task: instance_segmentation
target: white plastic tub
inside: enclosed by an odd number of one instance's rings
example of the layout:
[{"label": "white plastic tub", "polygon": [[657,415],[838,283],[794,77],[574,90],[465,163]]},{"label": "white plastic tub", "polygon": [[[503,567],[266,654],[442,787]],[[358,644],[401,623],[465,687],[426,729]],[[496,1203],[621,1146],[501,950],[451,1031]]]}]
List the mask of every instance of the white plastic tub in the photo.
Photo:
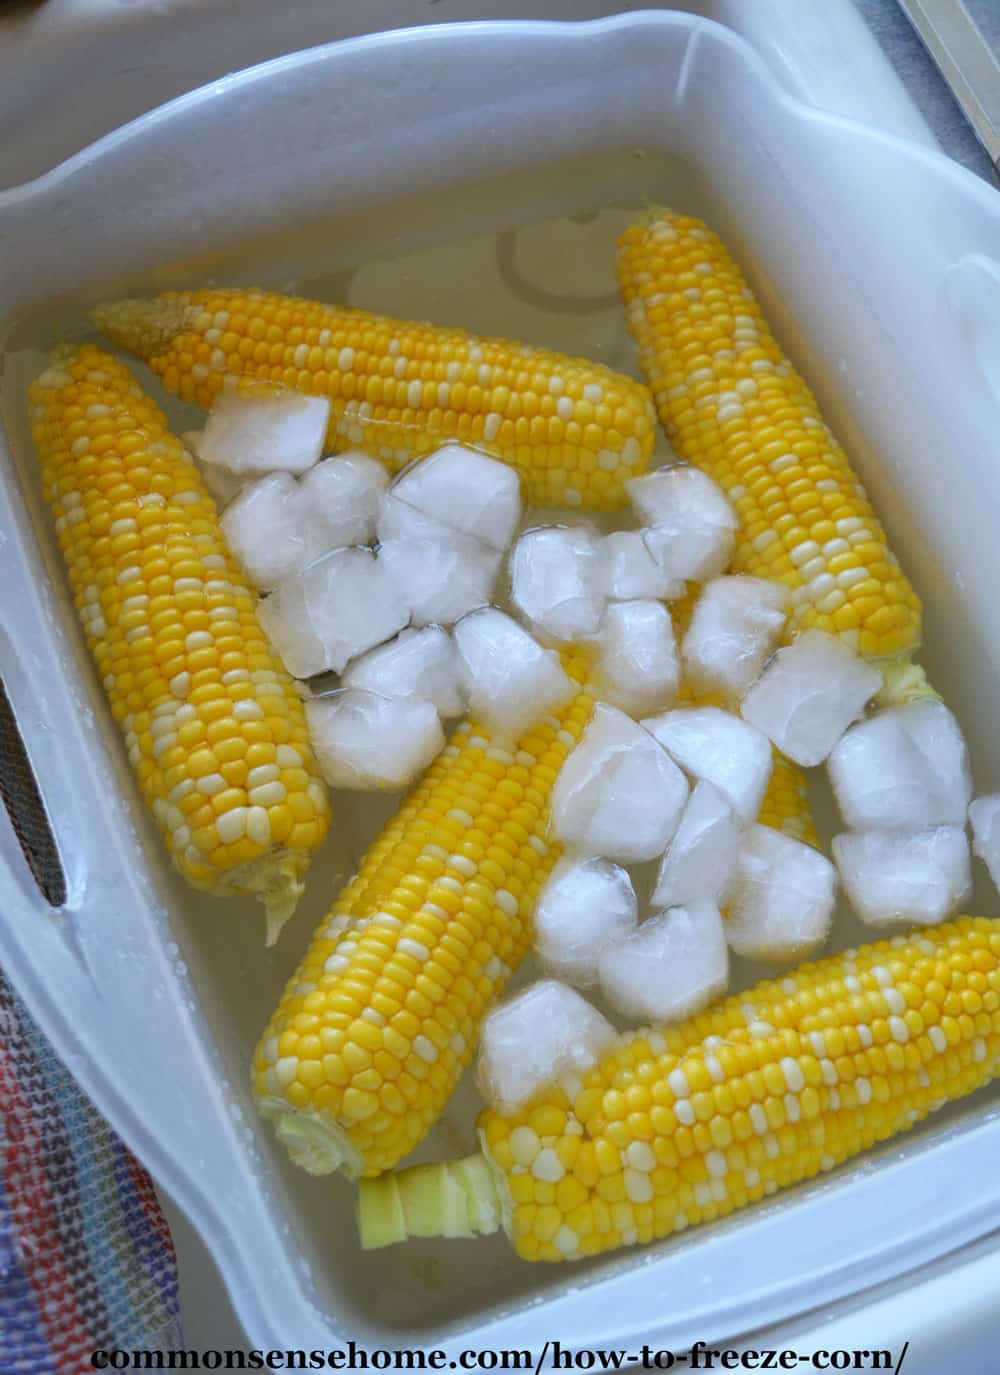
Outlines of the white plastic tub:
[{"label": "white plastic tub", "polygon": [[[927,605],[928,670],[968,729],[980,789],[1000,787],[1000,749],[991,697],[1000,662],[1000,603],[995,595],[1000,443],[1000,196],[933,153],[797,105],[738,38],[689,15],[638,15],[589,25],[491,24],[395,32],[292,55],[192,94],[114,134],[38,181],[0,196],[0,317],[7,354],[0,392],[6,429],[0,497],[0,666],[46,798],[68,878],[69,901],[54,913],[36,891],[7,820],[0,821],[0,957],[52,1041],[100,1107],[194,1220],[214,1253],[252,1343],[264,1347],[325,1347],[350,1337],[373,1346],[503,1347],[681,1344],[734,1335],[900,1274],[989,1231],[1000,1203],[998,1096],[986,1092],[858,1164],[714,1227],[583,1267],[533,1267],[515,1260],[503,1236],[476,1243],[429,1243],[361,1257],[355,1243],[350,1186],[297,1173],[254,1117],[247,1090],[248,1057],[284,978],[375,823],[374,808],[341,804],[336,837],[313,870],[306,901],[275,952],[263,952],[260,920],[249,904],[201,899],[173,876],[139,800],[73,616],[27,441],[24,390],[48,342],[86,331],[86,308],[97,299],[212,278],[286,285],[403,313],[412,311],[632,364],[619,313],[609,298],[578,314],[543,298],[491,291],[482,244],[496,244],[530,275],[550,263],[554,292],[610,294],[612,233],[646,197],[706,214],[739,252],[781,333],[841,432]],[[470,1146],[471,1100],[463,1100],[426,1145],[429,1156]],[[557,230],[504,232],[556,217],[576,217]],[[983,885],[976,910],[997,911]],[[401,264],[353,271],[387,257]]]},{"label": "white plastic tub", "polygon": [[[0,149],[0,188],[28,180],[138,114],[230,72],[313,45],[407,26],[495,18],[499,9],[505,18],[583,21],[644,7],[641,0],[424,0],[368,0],[355,4],[331,4],[329,0],[298,0],[284,7],[277,23],[273,0],[239,0],[239,24],[233,24],[232,0],[49,0],[44,4],[0,7],[0,126],[18,130]],[[700,0],[658,0],[650,9],[679,9],[721,22],[746,38],[786,90],[820,109],[848,115],[933,146],[933,137],[858,11],[855,0]],[[78,73],[94,69],[109,78],[80,87]],[[67,86],[76,91],[70,119],[64,97]]]}]

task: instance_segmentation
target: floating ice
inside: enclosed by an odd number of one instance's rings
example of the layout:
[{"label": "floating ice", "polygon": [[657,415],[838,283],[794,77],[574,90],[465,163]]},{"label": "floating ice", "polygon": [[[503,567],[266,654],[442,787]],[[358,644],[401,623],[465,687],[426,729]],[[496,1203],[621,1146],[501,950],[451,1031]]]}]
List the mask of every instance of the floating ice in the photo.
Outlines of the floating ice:
[{"label": "floating ice", "polygon": [[682,647],[685,679],[696,694],[720,693],[729,700],[739,700],[759,675],[766,659],[776,646],[785,623],[789,598],[789,590],[777,582],[748,576],[722,576],[708,583],[696,603]]},{"label": "floating ice", "polygon": [[604,569],[600,539],[592,530],[584,527],[553,527],[536,528],[523,534],[515,545],[511,558],[511,595],[514,606],[543,634],[562,641],[580,640],[597,632],[604,606]]},{"label": "floating ice", "polygon": [[992,794],[979,797],[971,803],[968,813],[973,833],[973,849],[975,854],[983,860],[987,867],[994,885],[1000,890],[1000,794]]},{"label": "floating ice", "polygon": [[956,826],[942,826],[918,832],[884,831],[845,833],[833,839],[833,853],[849,901],[862,920],[875,926],[937,923],[949,917],[971,893],[971,873],[969,847],[964,830]]},{"label": "floating ice", "polygon": [[894,829],[919,830],[938,825],[964,825],[972,790],[969,756],[960,729],[950,711],[940,702],[926,700],[884,710],[848,730],[829,756],[828,769],[843,819],[850,830]]},{"label": "floating ice", "polygon": [[866,704],[882,684],[881,674],[836,637],[819,630],[807,630],[788,646],[780,649],[745,696],[741,708],[743,718],[764,732],[785,756],[807,768],[823,762],[853,721],[863,713]]},{"label": "floating ice", "polygon": [[362,453],[347,452],[319,463],[308,471],[299,483],[300,506],[316,556],[333,548],[368,544],[375,538],[377,519],[388,483],[388,473],[380,462]]},{"label": "floating ice", "polygon": [[688,774],[711,782],[729,799],[744,825],[754,821],[759,813],[772,768],[772,750],[767,738],[759,731],[736,716],[717,707],[678,708],[644,721],[644,725]]},{"label": "floating ice", "polygon": [[663,858],[652,900],[657,907],[670,907],[704,899],[719,901],[731,880],[741,836],[740,823],[727,797],[707,779],[701,779],[692,791],[675,834]]},{"label": "floating ice", "polygon": [[541,980],[488,1013],[481,1029],[477,1078],[484,1099],[501,1111],[512,1112],[543,1087],[565,1076],[577,1076],[593,1066],[617,1035],[612,1025],[577,992],[554,980]]},{"label": "floating ice", "polygon": [[633,932],[607,946],[598,961],[600,986],[610,1005],[632,1019],[658,1023],[678,1021],[700,1010],[725,992],[728,984],[728,954],[723,920],[714,902],[704,900],[673,908],[647,920]]},{"label": "floating ice", "polygon": [[599,703],[580,743],[567,757],[554,786],[551,805],[553,834],[585,854],[597,854],[624,863],[647,861],[661,855],[674,833],[688,794],[688,785],[681,772],[649,734],[627,716],[609,705]]},{"label": "floating ice", "polygon": [[358,549],[337,550],[312,564],[306,570],[279,583],[270,596],[258,603],[257,618],[290,673],[305,678],[327,670],[340,672],[349,660],[391,637],[408,623],[408,612],[391,581],[370,551]]},{"label": "floating ice", "polygon": [[249,390],[224,390],[216,397],[198,441],[198,458],[207,465],[218,465],[232,473],[246,477],[282,470],[292,473],[303,473],[320,459],[323,451],[330,410],[329,399],[303,395],[289,390],[262,388]]},{"label": "floating ice", "polygon": [[219,521],[229,549],[251,582],[260,590],[269,590],[285,578],[299,572],[315,558],[299,497],[299,485],[292,473],[280,472],[267,475],[245,486],[227,506]]},{"label": "floating ice", "polygon": [[457,625],[454,632],[461,679],[469,699],[470,711],[489,727],[507,737],[516,739],[535,723],[567,702],[578,690],[561,666],[557,654],[540,646],[513,618],[494,608],[483,608],[464,617]]},{"label": "floating ice", "polygon": [[663,710],[675,700],[679,684],[680,672],[675,638],[669,610],[660,601],[646,599],[611,603],[607,606],[597,639],[598,651],[596,670],[597,685],[602,698],[636,717]]},{"label": "floating ice", "polygon": [[509,465],[460,444],[452,443],[410,466],[391,488],[394,498],[456,531],[475,537],[501,553],[507,548],[520,519],[521,509],[518,473]]},{"label": "floating ice", "polygon": [[630,498],[645,525],[644,536],[651,553],[668,576],[703,583],[721,573],[732,555],[738,520],[724,493],[707,475],[695,467],[677,466],[662,468],[645,476],[631,479],[625,483]]},{"label": "floating ice", "polygon": [[412,699],[383,697],[368,691],[348,689],[306,702],[306,711],[312,742],[323,776],[332,786],[360,790],[399,790],[407,786],[425,769],[445,744],[438,714],[431,703]]},{"label": "floating ice", "polygon": [[461,687],[457,656],[451,636],[438,625],[404,630],[393,640],[372,650],[348,664],[342,676],[343,687],[363,689],[387,697],[400,697],[431,702],[442,717],[460,716],[465,708],[464,694]]},{"label": "floating ice", "polygon": [[835,903],[836,873],[833,865],[820,852],[765,825],[756,824],[747,831],[738,852],[734,874],[727,898],[726,932],[730,947],[738,954],[763,962],[783,963],[797,960],[821,946],[829,931]]},{"label": "floating ice", "polygon": [[240,477],[221,466],[201,462],[199,452],[202,435],[201,430],[183,432],[180,437],[186,448],[198,461],[198,467],[206,487],[221,511],[240,492],[248,479]]},{"label": "floating ice", "polygon": [[599,954],[609,941],[624,935],[636,927],[637,899],[629,875],[617,865],[603,859],[566,857],[558,862],[539,896],[535,914],[535,949],[543,964],[557,977],[581,987],[595,982]]},{"label": "floating ice", "polygon": [[624,601],[640,598],[655,598],[663,600],[674,600],[684,595],[685,585],[682,580],[669,577],[651,552],[642,530],[630,531],[626,530],[609,533],[603,537],[602,550],[604,565],[604,589],[607,599],[618,601]]},{"label": "floating ice", "polygon": [[[376,519],[376,532],[379,543],[402,540],[431,542],[446,547],[456,536],[456,532],[441,520],[428,515],[400,500],[396,494],[395,488],[390,488],[381,502]],[[473,541],[479,547],[480,541]]]},{"label": "floating ice", "polygon": [[445,542],[411,537],[386,541],[378,548],[378,559],[407,608],[414,626],[433,624],[451,625],[468,612],[489,605],[503,556],[474,539],[451,533]]},{"label": "floating ice", "polygon": [[257,589],[268,590],[333,549],[364,544],[373,539],[378,505],[388,476],[380,463],[363,455],[348,455],[318,463],[298,482],[290,471],[272,473],[244,485],[224,510],[220,521],[229,547]]}]

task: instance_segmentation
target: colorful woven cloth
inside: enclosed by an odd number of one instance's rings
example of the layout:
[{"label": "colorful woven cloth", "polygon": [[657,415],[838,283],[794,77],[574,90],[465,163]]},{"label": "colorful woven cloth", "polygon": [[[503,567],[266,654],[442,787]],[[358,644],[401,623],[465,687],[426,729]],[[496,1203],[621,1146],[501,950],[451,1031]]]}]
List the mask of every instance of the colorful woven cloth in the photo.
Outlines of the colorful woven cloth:
[{"label": "colorful woven cloth", "polygon": [[5,1375],[72,1375],[93,1370],[89,1355],[96,1349],[167,1351],[180,1346],[177,1273],[172,1240],[148,1175],[81,1092],[31,1020],[19,999],[0,973],[0,1374]]}]

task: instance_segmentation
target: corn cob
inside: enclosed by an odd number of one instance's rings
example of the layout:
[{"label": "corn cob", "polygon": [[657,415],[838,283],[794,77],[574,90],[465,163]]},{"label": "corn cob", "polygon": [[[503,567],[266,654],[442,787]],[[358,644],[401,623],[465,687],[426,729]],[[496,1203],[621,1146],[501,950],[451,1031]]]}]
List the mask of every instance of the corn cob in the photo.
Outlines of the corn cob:
[{"label": "corn cob", "polygon": [[[481,1019],[530,945],[533,904],[560,851],[547,840],[548,796],[562,762],[584,732],[593,702],[583,687],[557,717],[546,719],[519,740],[514,755],[494,746],[474,723],[463,723],[368,852],[359,871],[316,932],[255,1052],[253,1088],[261,1113],[276,1120],[277,1132],[298,1164],[315,1174],[341,1169],[353,1178],[391,1168],[420,1141],[436,1120],[474,1050]],[[586,674],[582,659],[567,654],[564,667],[579,684]]]},{"label": "corn cob", "polygon": [[196,887],[217,895],[252,893],[266,904],[271,941],[295,905],[313,851],[325,835],[329,818],[328,798],[312,754],[301,700],[256,623],[256,598],[225,549],[213,504],[189,455],[167,429],[164,417],[120,363],[94,346],[62,353],[30,388],[31,416],[44,487],[85,634],[144,795],[179,871]]},{"label": "corn cob", "polygon": [[[774,748],[772,771],[757,820],[761,824],[767,825],[789,837],[821,849],[812,814],[805,771]],[[688,628],[701,587],[694,586],[670,608],[677,639],[681,643]],[[677,705],[713,705],[724,707],[730,706],[719,694],[702,694],[695,697],[686,683],[682,682]]]},{"label": "corn cob", "polygon": [[633,225],[620,239],[618,269],[628,320],[665,429],[680,457],[701,467],[725,488],[741,519],[733,565],[740,571],[784,582],[793,592],[788,634],[812,626],[840,636],[863,656],[885,660],[886,693],[898,698],[925,691],[922,675],[909,661],[921,638],[921,608],[843,451],[823,421],[813,394],[778,346],[747,283],[716,235],[697,219],[658,210],[649,222]]},{"label": "corn cob", "polygon": [[986,1084],[996,1074],[1000,1047],[1000,921],[963,917],[951,923],[828,958],[726,1000],[677,1028],[642,1030],[625,1036],[578,1082],[554,1085],[514,1114],[487,1109],[480,1117],[481,1156],[363,1183],[360,1208],[362,1240],[380,1246],[413,1235],[470,1235],[503,1225],[522,1258],[556,1260],[592,1255],[624,1245],[644,1243],[727,1214],[785,1186],[804,1181],[911,1127],[930,1113]]},{"label": "corn cob", "polygon": [[506,341],[261,291],[214,288],[110,304],[95,312],[96,323],[117,343],[144,358],[170,391],[208,408],[223,387],[246,381],[278,385],[331,399],[329,442],[333,448],[362,447],[396,469],[449,439],[469,443],[511,463],[522,475],[526,500],[540,506],[559,505],[608,510],[624,505],[624,481],[645,469],[655,438],[655,412],[646,386],[592,362]]}]

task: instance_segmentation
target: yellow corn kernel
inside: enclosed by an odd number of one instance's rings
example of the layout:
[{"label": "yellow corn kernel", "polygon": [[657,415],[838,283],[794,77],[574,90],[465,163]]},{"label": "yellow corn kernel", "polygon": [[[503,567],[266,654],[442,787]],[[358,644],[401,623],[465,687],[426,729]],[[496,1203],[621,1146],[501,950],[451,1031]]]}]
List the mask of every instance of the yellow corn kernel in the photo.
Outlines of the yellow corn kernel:
[{"label": "yellow corn kernel", "polygon": [[839,444],[827,428],[812,393],[781,350],[741,272],[716,235],[699,220],[663,210],[626,231],[619,243],[618,270],[628,321],[664,427],[679,455],[709,473],[728,493],[741,520],[734,558],[735,570],[779,580],[793,590],[788,633],[812,626],[838,635],[864,656],[905,657],[921,643],[921,604],[892,553],[870,503]]},{"label": "yellow corn kernel", "polygon": [[820,844],[809,804],[807,775],[801,767],[774,749],[772,772],[757,821],[761,824],[768,825],[791,838],[818,848]]},{"label": "yellow corn kernel", "polygon": [[601,365],[500,339],[479,338],[462,330],[397,320],[362,311],[260,291],[214,288],[164,295],[152,301],[123,301],[98,309],[94,320],[115,342],[144,358],[169,389],[207,408],[224,386],[245,382],[283,387],[331,399],[329,442],[335,449],[362,447],[394,469],[456,437],[509,462],[522,474],[526,499],[537,506],[562,505],[604,510],[625,505],[624,482],[645,469],[655,440],[655,412],[646,386]]},{"label": "yellow corn kernel", "polygon": [[[583,687],[566,708],[526,733],[511,754],[496,747],[476,723],[464,723],[401,805],[316,933],[258,1046],[253,1067],[253,1090],[262,1113],[277,1120],[277,1131],[298,1164],[318,1174],[340,1169],[355,1177],[390,1169],[420,1141],[436,1120],[474,1050],[482,1018],[529,947],[534,902],[560,851],[548,838],[548,798],[554,773],[585,730],[593,704]],[[322,1060],[324,1082],[332,1092],[325,1102],[300,1093],[303,1061]],[[538,1116],[538,1130],[561,1134],[564,1117],[554,1103]],[[585,679],[585,661],[568,653],[564,665],[579,684]],[[510,1147],[515,1162],[526,1135],[537,1142],[537,1130],[530,1126]],[[397,1093],[378,1096],[388,1082]],[[539,1184],[530,1197],[544,1202]]]},{"label": "yellow corn kernel", "polygon": [[[266,906],[271,940],[295,906],[312,853],[325,835],[329,819],[327,795],[312,753],[301,700],[255,622],[255,596],[226,550],[212,499],[180,442],[169,433],[164,416],[116,359],[91,345],[60,352],[30,390],[31,419],[43,482],[84,633],[145,798],[180,872],[195,886],[220,896],[255,893]],[[290,742],[278,780],[295,802],[302,828],[292,843],[284,845],[271,808],[248,808],[244,791],[227,769],[259,737]],[[212,617],[215,606],[235,607],[243,622],[240,644],[228,649],[228,623]]]}]

